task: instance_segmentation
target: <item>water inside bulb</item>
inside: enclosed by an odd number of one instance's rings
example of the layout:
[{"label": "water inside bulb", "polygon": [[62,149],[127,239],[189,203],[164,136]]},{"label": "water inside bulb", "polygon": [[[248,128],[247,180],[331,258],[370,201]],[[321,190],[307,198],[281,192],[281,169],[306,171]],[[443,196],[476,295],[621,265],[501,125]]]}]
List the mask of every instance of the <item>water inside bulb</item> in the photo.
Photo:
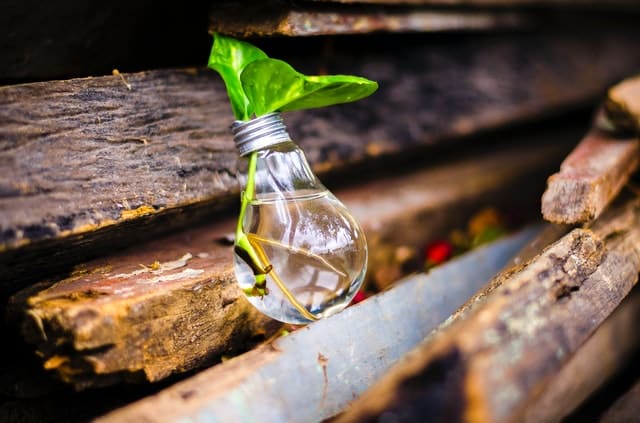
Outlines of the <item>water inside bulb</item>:
[{"label": "water inside bulb", "polygon": [[[273,265],[266,277],[267,295],[247,295],[248,300],[263,313],[280,321],[296,324],[303,324],[337,313],[347,306],[363,282],[367,259],[366,241],[360,227],[341,202],[326,189],[312,190],[303,189],[290,192],[273,192],[259,195],[249,203],[242,227],[251,244],[264,262]],[[250,267],[240,256],[235,255],[235,272],[242,290],[250,289],[255,284],[255,277]]]}]

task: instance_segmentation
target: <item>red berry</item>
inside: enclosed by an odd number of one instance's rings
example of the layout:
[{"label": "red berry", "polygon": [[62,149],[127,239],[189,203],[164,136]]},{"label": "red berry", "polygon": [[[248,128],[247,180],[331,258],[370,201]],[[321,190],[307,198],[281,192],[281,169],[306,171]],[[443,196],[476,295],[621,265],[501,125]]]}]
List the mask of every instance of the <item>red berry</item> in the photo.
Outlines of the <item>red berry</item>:
[{"label": "red berry", "polygon": [[368,298],[368,296],[364,291],[360,290],[361,291],[358,291],[354,297],[351,302],[351,305],[361,302],[367,298]]},{"label": "red berry", "polygon": [[453,251],[453,245],[449,242],[445,240],[437,240],[428,245],[425,252],[425,257],[426,261],[432,265],[440,264],[452,257]]}]

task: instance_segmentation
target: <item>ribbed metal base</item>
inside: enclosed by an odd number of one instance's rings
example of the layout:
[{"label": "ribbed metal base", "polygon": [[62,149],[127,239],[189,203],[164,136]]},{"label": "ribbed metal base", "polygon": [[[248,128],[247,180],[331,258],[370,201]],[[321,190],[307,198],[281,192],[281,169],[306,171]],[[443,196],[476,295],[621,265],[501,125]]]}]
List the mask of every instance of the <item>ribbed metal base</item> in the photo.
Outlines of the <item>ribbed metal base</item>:
[{"label": "ribbed metal base", "polygon": [[231,126],[231,130],[234,136],[234,140],[240,156],[244,156],[254,151],[258,150],[281,143],[291,141],[291,139],[280,113],[275,112],[247,121],[237,121]]}]

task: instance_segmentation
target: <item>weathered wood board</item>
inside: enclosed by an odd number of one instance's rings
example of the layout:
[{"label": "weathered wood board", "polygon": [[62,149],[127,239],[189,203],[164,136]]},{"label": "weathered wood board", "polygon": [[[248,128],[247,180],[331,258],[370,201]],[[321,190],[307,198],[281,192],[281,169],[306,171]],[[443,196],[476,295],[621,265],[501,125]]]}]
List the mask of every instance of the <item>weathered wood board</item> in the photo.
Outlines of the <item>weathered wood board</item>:
[{"label": "weathered wood board", "polygon": [[[115,383],[121,381],[153,381],[218,360],[221,355],[242,349],[254,338],[267,336],[278,327],[254,311],[236,288],[233,272],[231,247],[216,242],[234,231],[234,219],[223,219],[209,225],[195,228],[78,266],[68,277],[51,284],[36,285],[21,292],[13,298],[10,313],[12,320],[21,326],[24,338],[35,346],[47,369],[78,388]],[[430,239],[446,235],[449,230],[463,225],[471,214],[488,205],[510,209],[535,210],[528,200],[539,198],[546,172],[562,158],[578,131],[554,131],[554,137],[543,131],[522,146],[495,148],[480,153],[452,158],[449,162],[343,189],[335,192],[347,205],[365,230],[370,253],[369,282],[383,287],[402,276],[404,262],[394,259],[398,250],[416,253]]]},{"label": "weathered wood board", "polygon": [[640,267],[640,204],[637,199],[632,199],[607,212],[589,229],[576,229],[548,248],[539,256],[507,280],[483,303],[462,320],[445,329],[410,353],[346,411],[337,421],[372,421],[384,414],[403,420],[412,420],[428,414],[438,421],[519,421],[527,404],[534,400],[544,387],[623,299],[637,281]]},{"label": "weathered wood board", "polygon": [[598,217],[621,190],[640,163],[640,82],[640,76],[623,81],[610,88],[602,109],[597,113],[593,127],[571,154],[563,162],[559,172],[549,178],[547,189],[542,198],[542,213],[545,219],[555,223],[566,224],[586,223]]},{"label": "weathered wood board", "polygon": [[[377,32],[395,33],[460,31],[467,32],[510,30],[550,29],[570,27],[578,31],[594,25],[613,28],[627,25],[631,28],[635,26],[633,19],[622,13],[612,14],[616,11],[640,11],[640,7],[629,0],[621,0],[604,5],[591,0],[578,2],[538,1],[506,1],[498,0],[464,1],[454,0],[432,1],[411,0],[405,1],[304,1],[294,2],[272,0],[268,1],[247,1],[240,3],[232,1],[220,1],[210,10],[210,31],[240,36],[276,36],[301,37],[343,34],[369,34]],[[594,9],[598,11],[608,13],[594,13]],[[609,32],[605,28],[600,33]]]},{"label": "weathered wood board", "polygon": [[98,422],[143,421],[163,422],[182,421],[218,422],[253,421],[271,422],[294,421],[320,421],[336,414],[353,398],[384,373],[387,368],[452,312],[502,266],[537,231],[530,229],[513,237],[470,253],[438,268],[426,275],[416,275],[400,283],[392,289],[373,297],[334,316],[314,323],[274,342],[202,372],[155,395],[109,414]]},{"label": "weathered wood board", "polygon": [[377,8],[369,6],[362,8],[330,7],[312,7],[303,3],[293,7],[287,2],[261,2],[248,3],[226,2],[213,8],[210,14],[210,30],[241,37],[252,36],[310,36],[344,34],[366,34],[379,31],[392,32],[426,32],[494,30],[520,28],[532,26],[533,20],[531,16],[513,11],[446,10],[411,8]]},{"label": "weathered wood board", "polygon": [[477,7],[511,7],[524,6],[528,7],[535,6],[540,7],[549,6],[569,8],[592,7],[598,8],[613,9],[621,8],[625,9],[638,7],[637,3],[633,0],[617,0],[607,1],[605,6],[601,1],[595,0],[574,0],[570,1],[562,0],[304,0],[304,2],[333,3],[341,3],[348,4],[355,3],[391,5],[401,5],[450,6]]},{"label": "weathered wood board", "polygon": [[[235,152],[227,130],[231,117],[222,85],[214,73],[202,70],[163,70],[115,76],[0,87],[0,251],[0,293],[8,293],[44,275],[65,271],[73,264],[111,248],[117,248],[198,218],[215,204],[235,203],[237,192]],[[634,55],[638,35],[614,33],[594,37],[552,33],[513,35],[507,39],[499,36],[465,36],[433,40],[409,39],[400,46],[390,42],[376,43],[376,51],[365,56],[354,55],[353,50],[364,51],[363,40],[337,43],[332,56],[305,64],[310,72],[323,70],[360,74],[380,81],[379,93],[362,102],[306,113],[292,113],[286,118],[295,139],[300,142],[318,173],[326,174],[399,155],[414,161],[432,145],[446,145],[474,133],[535,118],[590,103],[610,83],[640,67],[640,53]],[[45,255],[56,259],[43,261]]]},{"label": "weathered wood board", "polygon": [[575,224],[589,222],[598,217],[618,194],[640,163],[640,137],[617,138],[599,129],[593,128],[563,162],[559,172],[549,177],[547,188],[542,197],[542,214],[546,220],[560,224]]},{"label": "weathered wood board", "polygon": [[536,257],[540,254],[550,245],[558,240],[569,232],[570,227],[566,225],[559,225],[547,224],[540,230],[539,234],[512,258],[499,273],[473,295],[441,325],[428,336],[433,338],[440,331],[470,315],[471,312],[479,307],[486,300],[490,297],[491,293],[497,289],[516,272],[522,269],[528,262]]},{"label": "weathered wood board", "polygon": [[[593,394],[619,372],[631,363],[640,345],[640,339],[637,335],[637,323],[640,318],[640,291],[637,286],[614,312],[595,332],[552,379],[536,399],[526,407],[523,421],[531,423],[547,423],[563,421]],[[610,409],[614,412],[618,408],[622,415],[640,417],[640,397],[636,393],[635,408],[629,407],[633,402],[627,403],[623,398]],[[602,419],[600,421],[624,421]]]}]

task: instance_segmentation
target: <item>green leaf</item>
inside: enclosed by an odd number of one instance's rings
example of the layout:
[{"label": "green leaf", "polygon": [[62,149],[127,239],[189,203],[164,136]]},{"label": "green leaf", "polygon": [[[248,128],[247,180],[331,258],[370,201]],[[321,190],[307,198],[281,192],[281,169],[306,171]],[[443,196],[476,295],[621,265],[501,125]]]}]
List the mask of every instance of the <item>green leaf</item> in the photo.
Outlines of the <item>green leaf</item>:
[{"label": "green leaf", "polygon": [[241,83],[240,76],[243,70],[247,65],[256,60],[263,59],[268,57],[262,50],[248,43],[241,41],[215,33],[214,36],[214,41],[208,63],[209,68],[217,71],[223,78],[235,117],[240,120],[248,120],[254,112],[249,101],[244,92]]},{"label": "green leaf", "polygon": [[341,75],[317,76],[307,76],[298,72],[285,62],[277,59],[264,58],[253,61],[245,66],[240,78],[243,90],[247,97],[256,116],[262,115],[276,111],[288,111],[315,108],[355,101],[368,96],[374,92],[379,86],[376,82],[361,77]]}]

